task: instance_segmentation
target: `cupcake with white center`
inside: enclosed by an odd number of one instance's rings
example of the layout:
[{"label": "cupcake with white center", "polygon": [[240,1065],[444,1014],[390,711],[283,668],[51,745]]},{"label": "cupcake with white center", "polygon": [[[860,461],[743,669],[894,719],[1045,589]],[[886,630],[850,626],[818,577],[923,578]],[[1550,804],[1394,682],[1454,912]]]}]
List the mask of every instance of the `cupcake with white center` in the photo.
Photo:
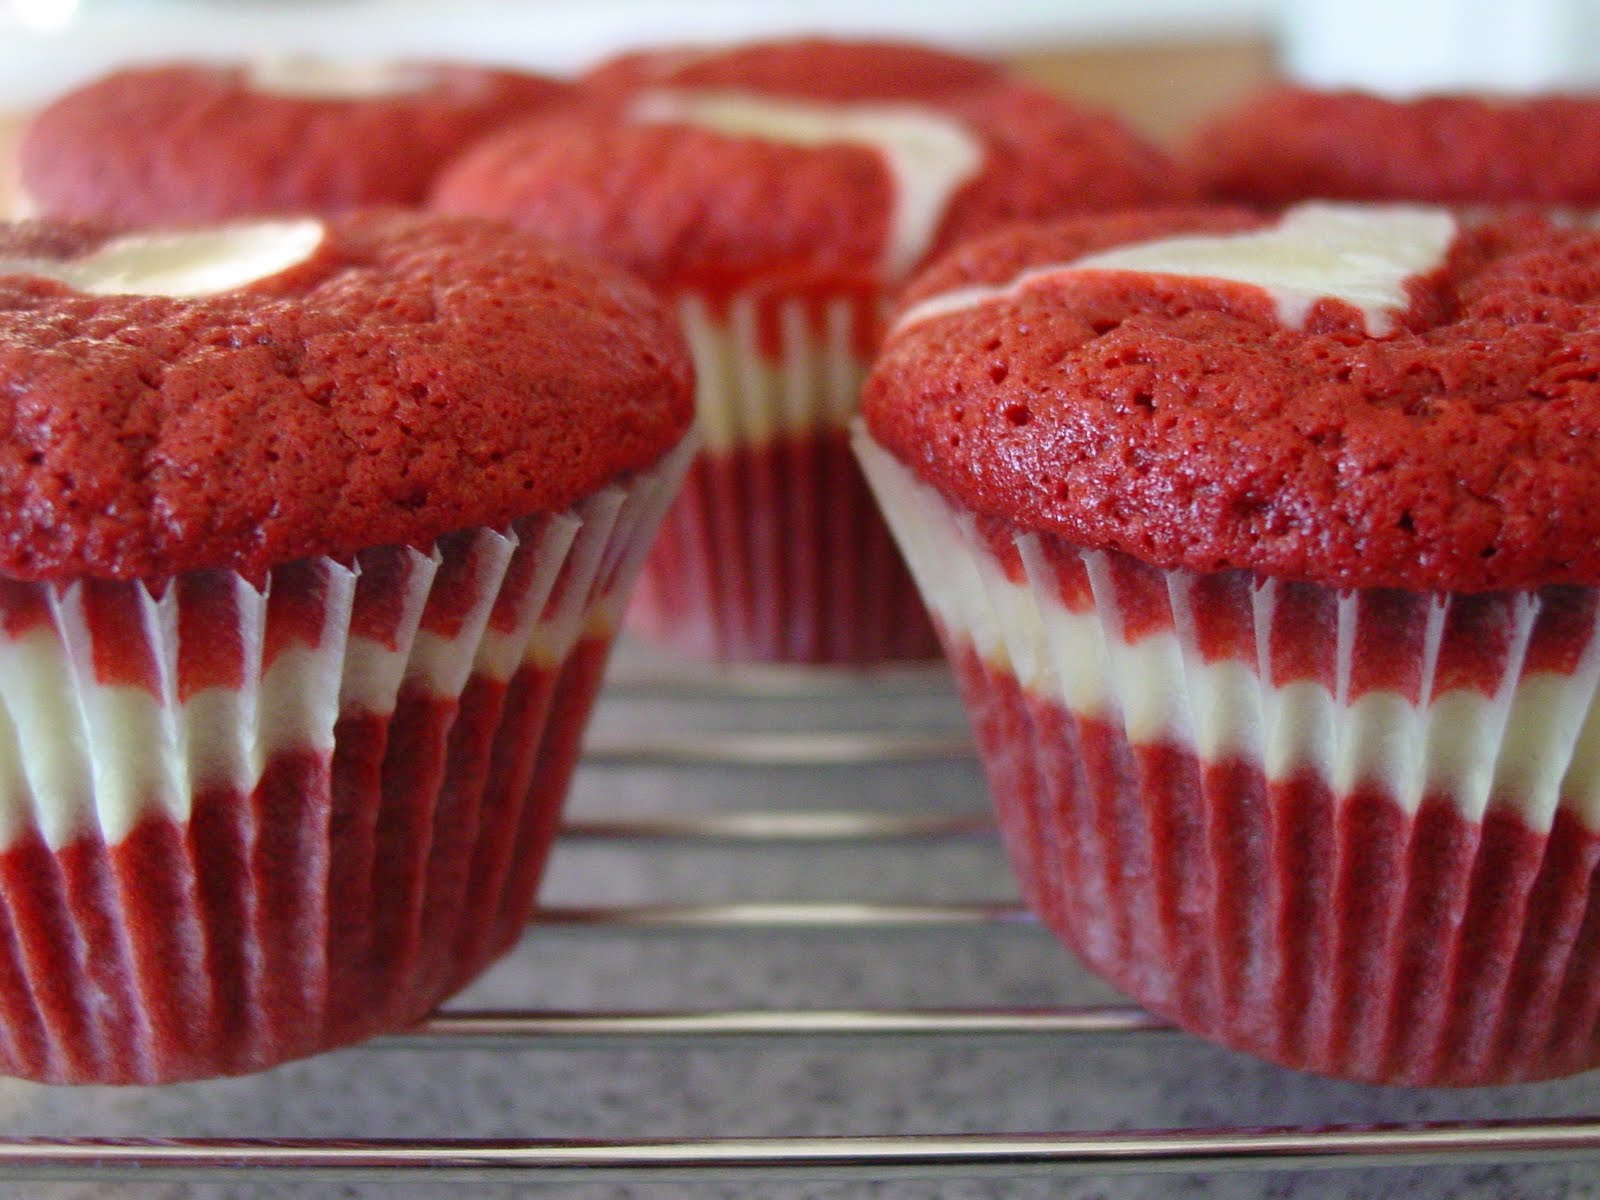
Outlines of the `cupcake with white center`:
[{"label": "cupcake with white center", "polygon": [[1008,79],[992,65],[916,47],[795,40],[704,52],[658,51],[615,60],[582,81],[589,106],[529,122],[484,141],[445,174],[434,196],[438,207],[499,217],[621,262],[674,297],[695,354],[706,447],[646,569],[630,625],[649,638],[691,654],[715,659],[857,663],[931,656],[937,644],[849,451],[846,431],[889,296],[932,251],[1010,220],[1171,199],[1184,193],[1168,163],[1115,122]]},{"label": "cupcake with white center", "polygon": [[62,97],[39,113],[25,131],[20,157],[21,178],[31,215],[132,226],[290,213],[335,213],[373,205],[419,206],[442,165],[488,131],[567,99],[569,86],[531,74],[442,63],[396,62],[341,63],[293,56],[225,67],[180,64],[132,68],[109,74]]},{"label": "cupcake with white center", "polygon": [[582,730],[633,576],[691,452],[692,386],[687,350],[666,308],[620,273],[485,221],[394,215],[276,221],[114,238],[69,225],[0,226],[0,402],[10,434],[0,449],[0,892],[8,934],[0,948],[0,1071],[53,1082],[146,1083],[250,1071],[407,1025],[456,990],[515,941],[528,918]]},{"label": "cupcake with white center", "polygon": [[1022,229],[967,245],[913,285],[867,387],[857,449],[931,609],[965,692],[1010,853],[1030,905],[1085,960],[1144,1004],[1200,1034],[1288,1065],[1373,1082],[1465,1085],[1549,1077],[1600,1065],[1600,773],[1600,496],[1600,236],[1526,217],[1464,229],[1443,209],[1309,205],[1270,220],[1230,210],[1135,214]]}]

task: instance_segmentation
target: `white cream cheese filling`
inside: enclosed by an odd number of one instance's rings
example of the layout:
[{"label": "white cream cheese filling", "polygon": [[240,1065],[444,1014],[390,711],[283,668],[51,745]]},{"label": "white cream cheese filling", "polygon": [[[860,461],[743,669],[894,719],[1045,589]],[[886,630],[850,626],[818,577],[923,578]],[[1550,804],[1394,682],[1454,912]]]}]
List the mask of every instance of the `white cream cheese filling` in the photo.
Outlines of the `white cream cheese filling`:
[{"label": "white cream cheese filling", "polygon": [[308,55],[278,55],[255,60],[246,67],[246,79],[252,90],[260,93],[305,99],[356,100],[415,94],[427,90],[436,79],[433,71],[417,64],[388,61],[339,61]]},{"label": "white cream cheese filling", "polygon": [[893,179],[894,201],[888,237],[882,255],[882,268],[887,278],[900,278],[925,256],[955,193],[981,170],[985,156],[981,142],[959,121],[923,106],[883,103],[826,104],[730,91],[679,91],[662,89],[644,93],[632,104],[631,117],[641,122],[682,122],[734,137],[747,137],[806,147],[842,143],[866,146],[880,153]]},{"label": "white cream cheese filling", "polygon": [[233,290],[272,276],[308,260],[320,246],[326,233],[323,223],[315,218],[242,222],[198,230],[127,235],[109,240],[94,252],[74,259],[0,259],[0,274],[27,274],[56,280],[89,295],[155,295],[181,299],[201,297]]},{"label": "white cream cheese filling", "polygon": [[1229,281],[1261,289],[1272,299],[1279,320],[1287,327],[1302,328],[1312,307],[1321,299],[1339,300],[1361,311],[1368,336],[1381,337],[1393,330],[1395,314],[1408,308],[1407,281],[1441,268],[1458,231],[1457,219],[1446,209],[1409,205],[1360,205],[1313,202],[1290,208],[1276,225],[1248,233],[1179,236],[1121,246],[1066,263],[1032,266],[1004,285],[963,287],[927,299],[907,310],[896,323],[895,334],[929,319],[1012,298],[1035,286],[1065,283],[1090,272],[1135,272],[1156,277]]},{"label": "white cream cheese filling", "polygon": [[1190,748],[1203,763],[1238,761],[1259,765],[1268,780],[1283,780],[1308,772],[1342,795],[1361,785],[1376,785],[1413,813],[1427,794],[1448,794],[1466,818],[1480,821],[1490,801],[1514,805],[1532,830],[1548,830],[1558,807],[1570,808],[1590,829],[1600,830],[1600,629],[1592,629],[1574,672],[1523,671],[1524,653],[1540,607],[1532,593],[1518,599],[1514,636],[1492,691],[1432,688],[1432,673],[1446,625],[1444,603],[1435,604],[1422,652],[1424,680],[1420,704],[1395,691],[1377,690],[1351,696],[1357,597],[1348,591],[1339,595],[1335,686],[1305,679],[1273,683],[1267,649],[1278,589],[1270,581],[1253,591],[1250,602],[1257,643],[1255,659],[1205,659],[1195,634],[1190,597],[1194,576],[1181,571],[1166,572],[1175,627],[1131,641],[1124,637],[1105,552],[1084,552],[1095,607],[1073,612],[1061,601],[1037,535],[1018,537],[1026,578],[1013,582],[967,519],[857,427],[857,453],[931,610],[949,635],[1016,679],[1025,690],[1077,716],[1118,725],[1135,746],[1160,743]]},{"label": "white cream cheese filling", "polygon": [[15,221],[29,220],[38,216],[41,210],[32,195],[18,183],[11,191],[11,198],[8,212],[4,214],[4,219]]}]

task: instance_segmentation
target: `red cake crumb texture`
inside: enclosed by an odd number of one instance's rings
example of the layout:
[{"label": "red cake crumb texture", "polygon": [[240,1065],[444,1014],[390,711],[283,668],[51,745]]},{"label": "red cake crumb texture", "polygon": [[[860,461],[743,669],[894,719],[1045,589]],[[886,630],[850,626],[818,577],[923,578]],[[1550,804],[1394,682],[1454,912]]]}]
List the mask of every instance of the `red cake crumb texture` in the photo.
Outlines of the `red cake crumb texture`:
[{"label": "red cake crumb texture", "polygon": [[[387,213],[332,220],[311,259],[252,285],[199,299],[84,294],[34,275],[0,273],[0,426],[11,431],[0,451],[0,572],[22,579],[154,577],[218,566],[257,576],[274,564],[322,554],[344,559],[368,545],[427,544],[452,529],[500,525],[528,513],[558,511],[613,480],[651,465],[682,437],[692,418],[692,370],[674,322],[644,288],[619,273],[488,222]],[[0,258],[72,258],[102,245],[103,233],[27,224],[0,230]]]},{"label": "red cake crumb texture", "polygon": [[[1356,309],[1326,297],[1313,305],[1303,330],[1284,325],[1265,290],[1240,284],[1125,272],[1095,272],[1031,286],[1009,297],[917,323],[891,339],[865,392],[864,409],[873,437],[959,506],[1159,565],[1202,571],[1237,568],[1331,585],[1477,591],[1600,581],[1600,337],[1593,318],[1600,300],[1600,236],[1528,214],[1460,231],[1441,270],[1407,282],[1411,303],[1386,336],[1368,336]],[[1082,219],[982,240],[934,269],[911,290],[905,307],[955,287],[1009,282],[1023,265],[1062,263],[1127,241],[1258,228],[1265,221],[1227,210]]]},{"label": "red cake crumb texture", "polygon": [[894,181],[877,150],[843,141],[812,147],[728,135],[677,122],[641,122],[626,115],[631,100],[652,89],[753,93],[819,103],[908,103],[932,107],[964,124],[981,140],[985,159],[980,173],[956,192],[933,237],[933,251],[1009,220],[1180,199],[1189,194],[1180,171],[1111,116],[1080,109],[1044,91],[1007,78],[988,64],[912,47],[814,40],[756,45],[723,52],[682,50],[629,56],[596,70],[583,85],[588,104],[517,124],[486,139],[443,174],[433,196],[437,207],[500,217],[618,261],[656,284],[718,296],[753,286],[785,291],[880,286]]},{"label": "red cake crumb texture", "polygon": [[1412,100],[1394,100],[1353,91],[1321,92],[1280,85],[1262,93],[1200,130],[1186,156],[1208,194],[1218,200],[1272,206],[1307,198],[1406,199],[1466,205],[1525,203],[1590,206],[1600,203],[1600,95],[1552,95],[1529,98],[1441,95]]},{"label": "red cake crumb texture", "polygon": [[647,87],[726,89],[732,87],[768,94],[837,103],[890,99],[935,102],[955,92],[1002,83],[1006,74],[998,64],[917,45],[888,43],[857,43],[812,38],[711,49],[691,46],[647,50],[618,56],[592,69],[580,83],[592,95],[626,95]]},{"label": "red cake crumb texture", "polygon": [[471,141],[503,123],[567,98],[566,84],[527,74],[437,63],[407,64],[427,81],[420,89],[373,96],[329,97],[286,95],[257,89],[247,68],[170,65],[125,70],[105,77],[61,98],[38,115],[25,134],[21,151],[22,182],[40,212],[53,217],[134,225],[299,211],[335,212],[378,204],[418,206],[441,165]]}]

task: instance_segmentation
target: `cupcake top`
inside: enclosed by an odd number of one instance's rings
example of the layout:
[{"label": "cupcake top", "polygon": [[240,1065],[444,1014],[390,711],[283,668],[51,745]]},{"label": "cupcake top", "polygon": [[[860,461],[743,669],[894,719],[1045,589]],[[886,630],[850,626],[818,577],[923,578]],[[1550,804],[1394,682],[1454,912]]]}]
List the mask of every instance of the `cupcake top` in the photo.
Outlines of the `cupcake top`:
[{"label": "cupcake top", "polygon": [[566,85],[527,74],[437,63],[335,64],[292,57],[233,67],[171,65],[122,70],[77,89],[43,110],[26,130],[21,149],[21,175],[28,197],[38,212],[56,218],[136,225],[298,212],[336,212],[374,204],[419,206],[442,163],[484,132],[568,96]]},{"label": "cupcake top", "polygon": [[447,532],[564,508],[625,474],[650,466],[683,436],[692,418],[692,373],[676,324],[644,287],[611,269],[486,221],[370,212],[346,218],[303,218],[123,237],[61,225],[0,226],[0,495],[0,573],[21,579],[152,578],[196,568],[229,568],[257,578],[273,565],[322,554],[345,558],[370,545],[426,545]]},{"label": "cupcake top", "polygon": [[1206,571],[1240,568],[1328,585],[1478,591],[1600,581],[1600,234],[1525,214],[1464,228],[1443,208],[1309,204],[1271,219],[1226,209],[1130,214],[1010,231],[967,245],[912,285],[864,395],[864,414],[873,437],[956,504],[1092,547],[1119,550],[1156,565]]},{"label": "cupcake top", "polygon": [[434,195],[438,207],[500,217],[617,260],[659,285],[717,293],[758,285],[843,287],[898,280],[934,250],[1011,219],[1163,201],[1182,194],[1171,164],[1109,116],[1087,112],[1005,76],[989,64],[910,46],[811,40],[753,45],[724,51],[678,50],[630,56],[597,69],[583,84],[588,104],[521,124],[486,139],[443,174]]},{"label": "cupcake top", "polygon": [[627,95],[643,88],[659,87],[720,89],[735,87],[763,94],[815,101],[842,103],[877,100],[923,101],[937,104],[944,97],[963,90],[1005,83],[1005,72],[998,64],[919,45],[887,42],[851,42],[811,37],[716,48],[689,46],[655,49],[622,55],[595,66],[580,83],[592,95]]},{"label": "cupcake top", "polygon": [[1538,203],[1587,207],[1600,204],[1600,95],[1554,95],[1521,98],[1442,95],[1400,101],[1353,91],[1325,92],[1282,86],[1261,93],[1198,132],[1191,147],[1190,162],[1207,193],[1218,200],[1274,207],[1303,199],[1411,200],[1464,205]]}]

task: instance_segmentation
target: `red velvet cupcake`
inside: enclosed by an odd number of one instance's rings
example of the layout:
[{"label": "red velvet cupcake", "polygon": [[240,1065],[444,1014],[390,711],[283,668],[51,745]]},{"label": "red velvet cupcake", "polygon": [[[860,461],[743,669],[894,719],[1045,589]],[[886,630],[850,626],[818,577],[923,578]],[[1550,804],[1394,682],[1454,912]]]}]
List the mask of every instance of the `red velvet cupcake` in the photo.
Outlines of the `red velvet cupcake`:
[{"label": "red velvet cupcake", "polygon": [[0,226],[0,404],[9,434],[0,450],[0,922],[0,1071],[55,1082],[146,1083],[251,1071],[402,1026],[423,1015],[513,943],[527,920],[588,710],[632,577],[688,458],[693,388],[686,350],[667,310],[622,274],[484,221],[388,214],[265,222],[115,239],[70,226]]},{"label": "red velvet cupcake", "polygon": [[21,149],[22,184],[34,212],[47,217],[131,226],[301,212],[334,213],[375,205],[419,206],[440,167],[472,141],[500,125],[567,98],[567,85],[528,74],[439,63],[338,64],[289,57],[233,67],[174,65],[126,69],[86,85],[45,108],[26,130]]},{"label": "red velvet cupcake", "polygon": [[1190,164],[1211,197],[1270,208],[1305,199],[1409,200],[1468,206],[1538,204],[1592,208],[1600,204],[1600,97],[1592,94],[1521,97],[1438,95],[1401,100],[1353,91],[1321,91],[1283,85],[1264,91],[1200,130],[1189,149]]},{"label": "red velvet cupcake", "polygon": [[674,297],[696,357],[705,448],[646,568],[631,624],[647,637],[697,656],[721,659],[859,663],[936,654],[932,632],[851,456],[846,431],[889,293],[932,251],[1012,219],[1162,200],[1180,194],[1170,165],[1116,122],[1009,79],[990,64],[917,47],[796,40],[717,51],[667,51],[619,58],[584,80],[589,105],[521,125],[482,142],[443,176],[434,198],[441,209],[495,216],[621,262]]},{"label": "red velvet cupcake", "polygon": [[932,610],[964,689],[1010,852],[1029,903],[1084,960],[1145,1005],[1202,1035],[1290,1066],[1371,1082],[1468,1085],[1543,1078],[1600,1066],[1600,704],[1600,236],[1523,216],[1465,229],[1443,208],[1304,205],[1270,221],[1232,209],[1138,215],[1041,227],[972,244],[914,285],[866,389],[859,452]]}]

